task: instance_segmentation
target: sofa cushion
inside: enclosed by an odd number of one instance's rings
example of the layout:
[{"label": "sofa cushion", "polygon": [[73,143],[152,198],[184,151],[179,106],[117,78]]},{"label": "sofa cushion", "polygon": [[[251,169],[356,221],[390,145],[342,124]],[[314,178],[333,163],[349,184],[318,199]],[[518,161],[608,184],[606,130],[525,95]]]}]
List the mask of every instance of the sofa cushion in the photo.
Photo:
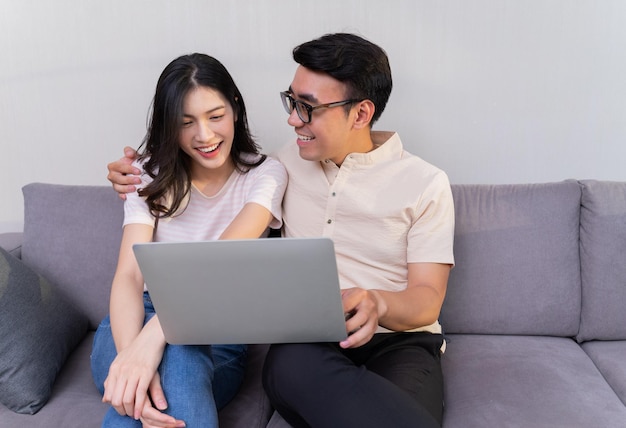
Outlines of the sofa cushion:
[{"label": "sofa cushion", "polygon": [[21,258],[21,249],[23,236],[23,232],[10,232],[0,234],[0,247],[4,248],[8,252],[17,258]]},{"label": "sofa cushion", "polygon": [[624,258],[626,251],[626,182],[587,181],[581,181],[582,187],[580,242],[582,287],[582,310],[580,331],[577,337],[579,341],[594,340],[611,340],[626,339],[626,265]]},{"label": "sofa cushion", "polygon": [[253,428],[264,428],[269,420],[273,410],[268,398],[263,389],[261,377],[262,369],[269,345],[257,344],[248,346],[246,369],[243,383],[239,391],[230,403],[219,412],[219,428],[234,428],[238,427]]},{"label": "sofa cushion", "polygon": [[123,215],[123,202],[111,188],[106,186],[82,186],[33,183],[23,187],[24,203],[24,232],[22,250],[22,260],[61,289],[77,308],[88,316],[91,328],[95,329],[104,316],[108,313],[110,287],[116,266],[121,238]]},{"label": "sofa cushion", "polygon": [[613,427],[623,427],[626,420],[626,408],[606,382],[599,370],[576,342],[570,338],[535,336],[476,335],[450,335],[446,352],[442,359],[444,378],[444,397],[445,407],[443,428],[528,427],[561,427],[566,428]]},{"label": "sofa cushion", "polygon": [[502,185],[452,185],[456,219],[454,250],[456,264],[451,272],[440,320],[445,333],[513,334],[573,336],[578,332],[581,298],[579,254],[579,237],[580,187],[575,180],[554,183]]},{"label": "sofa cushion", "polygon": [[591,341],[583,343],[581,346],[593,361],[609,384],[624,404],[626,405],[626,359],[623,358],[626,354],[626,341],[623,340],[619,341]]},{"label": "sofa cushion", "polygon": [[100,394],[95,385],[91,374],[90,361],[94,332],[88,332],[84,338],[68,358],[54,385],[50,399],[42,409],[34,415],[19,414],[11,412],[0,406],[0,427],[4,428],[15,427],[40,428],[65,427],[100,428],[105,412],[109,409],[109,405],[102,402]]},{"label": "sofa cushion", "polygon": [[0,402],[15,412],[31,414],[36,413],[50,397],[52,386],[67,357],[85,335],[88,327],[88,319],[76,310],[50,282],[27,267],[19,260],[0,247]]}]

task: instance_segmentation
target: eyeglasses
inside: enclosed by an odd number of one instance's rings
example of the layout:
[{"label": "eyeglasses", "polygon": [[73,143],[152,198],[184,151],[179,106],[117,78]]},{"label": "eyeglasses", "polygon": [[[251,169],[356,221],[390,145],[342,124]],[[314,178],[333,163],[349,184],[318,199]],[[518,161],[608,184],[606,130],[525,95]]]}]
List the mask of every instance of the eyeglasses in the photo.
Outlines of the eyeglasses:
[{"label": "eyeglasses", "polygon": [[352,99],[311,106],[311,105],[293,98],[291,93],[285,91],[280,93],[282,102],[285,109],[288,114],[291,114],[295,109],[300,120],[305,123],[310,123],[312,118],[312,112],[319,109],[337,107],[357,102],[360,100]]}]

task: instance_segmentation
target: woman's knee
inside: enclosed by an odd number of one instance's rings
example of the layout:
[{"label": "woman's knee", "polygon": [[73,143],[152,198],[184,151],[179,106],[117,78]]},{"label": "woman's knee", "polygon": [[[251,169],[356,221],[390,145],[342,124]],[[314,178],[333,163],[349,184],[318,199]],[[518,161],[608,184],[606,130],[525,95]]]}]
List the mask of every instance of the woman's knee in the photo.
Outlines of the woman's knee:
[{"label": "woman's knee", "polygon": [[165,388],[167,384],[175,384],[176,387],[197,385],[201,387],[208,384],[208,388],[210,388],[214,373],[214,365],[210,351],[210,347],[206,346],[184,345],[166,345],[159,369],[162,383]]}]

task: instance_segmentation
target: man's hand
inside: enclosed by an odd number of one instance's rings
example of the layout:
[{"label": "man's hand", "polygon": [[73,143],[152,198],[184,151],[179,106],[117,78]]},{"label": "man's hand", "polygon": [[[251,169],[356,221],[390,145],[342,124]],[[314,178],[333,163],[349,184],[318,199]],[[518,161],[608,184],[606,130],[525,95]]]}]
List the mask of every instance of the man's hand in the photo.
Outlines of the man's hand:
[{"label": "man's hand", "polygon": [[137,155],[135,150],[128,146],[124,148],[124,157],[114,162],[108,164],[107,167],[109,172],[107,178],[113,185],[114,190],[118,193],[120,198],[124,200],[126,199],[126,193],[134,192],[136,189],[135,185],[140,184],[142,180],[138,177],[141,172],[139,169],[132,166],[132,162],[136,159]]},{"label": "man's hand", "polygon": [[381,304],[376,293],[371,291],[360,288],[350,288],[341,291],[344,313],[349,314],[346,324],[347,331],[351,333],[346,340],[339,343],[342,348],[353,348],[361,346],[369,342],[375,333],[378,327],[379,311],[381,308]]},{"label": "man's hand", "polygon": [[340,343],[341,348],[351,348],[361,346],[371,340],[379,325],[393,331],[406,331],[433,324],[438,319],[445,295],[451,266],[447,264],[431,263],[408,263],[408,285],[406,289],[401,291],[388,291],[377,289],[366,290],[359,288],[342,289],[343,312],[350,315],[346,322],[347,331],[352,333],[348,338]]}]

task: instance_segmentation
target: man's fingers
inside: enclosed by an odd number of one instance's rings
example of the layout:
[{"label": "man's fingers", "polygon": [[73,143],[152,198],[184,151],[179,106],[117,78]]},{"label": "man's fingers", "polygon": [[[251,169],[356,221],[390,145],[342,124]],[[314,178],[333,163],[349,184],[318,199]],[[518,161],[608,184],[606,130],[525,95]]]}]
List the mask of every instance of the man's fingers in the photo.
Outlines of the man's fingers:
[{"label": "man's fingers", "polygon": [[124,147],[124,156],[129,159],[131,160],[135,160],[137,154],[135,150],[129,146],[125,146],[127,147]]},{"label": "man's fingers", "polygon": [[108,172],[107,179],[113,182],[120,182],[124,180],[128,183],[138,184],[141,183],[139,176],[141,172],[140,170],[132,165],[128,159],[124,158],[119,160],[111,163],[107,165]]}]

